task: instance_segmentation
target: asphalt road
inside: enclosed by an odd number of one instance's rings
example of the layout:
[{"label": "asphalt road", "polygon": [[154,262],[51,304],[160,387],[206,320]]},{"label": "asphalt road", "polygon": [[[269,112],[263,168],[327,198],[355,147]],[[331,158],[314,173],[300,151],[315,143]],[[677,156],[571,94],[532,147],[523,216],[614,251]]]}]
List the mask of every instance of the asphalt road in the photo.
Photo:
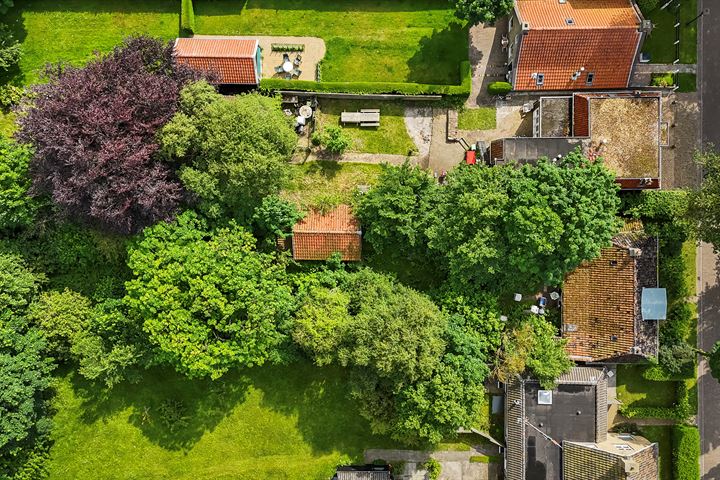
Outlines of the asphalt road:
[{"label": "asphalt road", "polygon": [[[702,144],[712,143],[720,147],[720,0],[698,0],[698,13],[705,12],[698,22],[699,41],[698,69],[700,93],[701,137]],[[698,423],[701,435],[701,468],[702,480],[720,480],[720,383],[710,376],[706,361],[701,357],[699,368],[699,410]],[[702,243],[698,249],[697,265],[698,279],[698,311],[699,315],[698,346],[704,350],[709,350],[715,342],[720,339],[720,280],[718,270],[718,257],[714,254],[710,245]]]}]

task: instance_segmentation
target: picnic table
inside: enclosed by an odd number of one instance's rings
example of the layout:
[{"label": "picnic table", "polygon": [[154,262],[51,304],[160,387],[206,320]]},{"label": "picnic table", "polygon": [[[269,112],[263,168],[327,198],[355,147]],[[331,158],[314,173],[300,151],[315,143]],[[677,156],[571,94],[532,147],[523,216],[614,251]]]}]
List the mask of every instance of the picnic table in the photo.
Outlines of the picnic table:
[{"label": "picnic table", "polygon": [[380,113],[379,109],[368,109],[357,112],[341,112],[341,123],[356,123],[361,125],[359,126],[379,126],[380,117]]}]

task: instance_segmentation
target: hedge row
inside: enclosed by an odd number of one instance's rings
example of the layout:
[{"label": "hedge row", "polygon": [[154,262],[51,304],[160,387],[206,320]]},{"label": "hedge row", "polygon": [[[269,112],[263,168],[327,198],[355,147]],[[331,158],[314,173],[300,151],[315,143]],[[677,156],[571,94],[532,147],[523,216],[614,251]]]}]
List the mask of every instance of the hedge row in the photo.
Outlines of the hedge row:
[{"label": "hedge row", "polygon": [[411,83],[373,82],[332,82],[273,79],[261,79],[260,88],[267,91],[278,90],[289,90],[336,93],[373,94],[427,95],[434,94],[453,96],[463,96],[467,97],[470,93],[472,80],[470,65],[468,61],[460,62],[460,72],[462,81],[461,85],[442,85]]},{"label": "hedge row", "polygon": [[627,418],[654,418],[680,421],[684,421],[690,418],[694,413],[694,409],[690,402],[690,397],[686,382],[680,381],[676,383],[676,404],[672,407],[641,407],[629,405],[624,405],[620,407],[620,413]]},{"label": "hedge row", "polygon": [[192,35],[195,31],[195,20],[193,4],[193,0],[181,0],[181,36],[188,36]]},{"label": "hedge row", "polygon": [[700,437],[698,429],[694,426],[682,425],[677,425],[673,427],[672,435],[673,447],[673,478],[676,480],[699,480],[700,476],[699,466],[700,446]]}]

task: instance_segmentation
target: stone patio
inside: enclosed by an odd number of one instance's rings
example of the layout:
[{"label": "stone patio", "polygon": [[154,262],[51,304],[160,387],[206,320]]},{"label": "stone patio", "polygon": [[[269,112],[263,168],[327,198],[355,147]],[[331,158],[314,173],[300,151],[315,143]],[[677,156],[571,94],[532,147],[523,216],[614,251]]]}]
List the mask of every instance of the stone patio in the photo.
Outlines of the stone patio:
[{"label": "stone patio", "polygon": [[467,107],[474,107],[480,105],[491,105],[494,99],[487,93],[487,84],[496,81],[505,81],[507,69],[507,50],[503,50],[501,43],[502,36],[507,34],[507,17],[497,20],[494,26],[480,24],[476,24],[469,29],[469,56],[472,74],[472,84],[471,93],[466,103]]},{"label": "stone patio", "polygon": [[270,46],[274,43],[289,44],[304,44],[305,50],[301,52],[302,58],[302,62],[299,68],[301,71],[300,80],[316,81],[316,76],[317,64],[323,59],[326,53],[326,48],[324,40],[320,38],[314,37],[280,36],[229,36],[207,35],[194,35],[198,38],[224,38],[247,39],[257,39],[262,50],[262,78],[281,78],[282,76],[276,74],[274,69],[282,64],[284,53],[288,53],[293,60],[298,52],[273,52]]}]

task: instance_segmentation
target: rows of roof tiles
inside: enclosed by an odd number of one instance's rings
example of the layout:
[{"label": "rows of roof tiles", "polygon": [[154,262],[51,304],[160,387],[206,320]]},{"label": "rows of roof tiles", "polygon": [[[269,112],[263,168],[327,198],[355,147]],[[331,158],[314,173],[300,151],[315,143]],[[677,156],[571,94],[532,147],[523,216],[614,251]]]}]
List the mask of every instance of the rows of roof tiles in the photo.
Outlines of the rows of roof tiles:
[{"label": "rows of roof tiles", "polygon": [[[629,0],[571,0],[561,3],[557,0],[517,0],[517,7],[521,21],[529,23],[531,29],[562,28],[581,28],[588,27],[592,28],[637,27],[640,21],[639,17]],[[572,19],[572,24],[568,26],[567,19]]]}]

